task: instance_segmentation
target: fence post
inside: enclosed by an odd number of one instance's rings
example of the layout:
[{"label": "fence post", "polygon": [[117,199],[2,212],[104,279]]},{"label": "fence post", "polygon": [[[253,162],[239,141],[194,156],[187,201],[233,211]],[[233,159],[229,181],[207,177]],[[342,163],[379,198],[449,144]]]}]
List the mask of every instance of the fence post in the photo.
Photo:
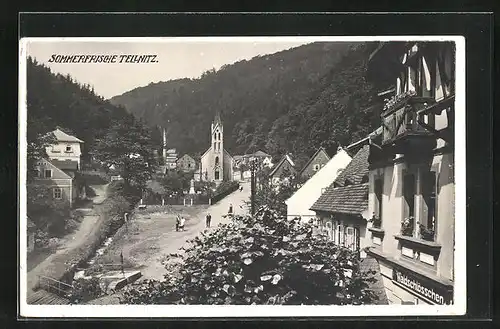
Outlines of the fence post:
[{"label": "fence post", "polygon": [[164,206],[164,198],[162,198],[162,206]]},{"label": "fence post", "polygon": [[186,206],[186,201],[184,197],[183,200],[183,206]]},{"label": "fence post", "polygon": [[193,206],[193,198],[191,198],[190,202],[191,200],[190,205]]},{"label": "fence post", "polygon": [[212,201],[210,197],[208,200],[208,204],[211,205],[212,204],[211,200]]}]

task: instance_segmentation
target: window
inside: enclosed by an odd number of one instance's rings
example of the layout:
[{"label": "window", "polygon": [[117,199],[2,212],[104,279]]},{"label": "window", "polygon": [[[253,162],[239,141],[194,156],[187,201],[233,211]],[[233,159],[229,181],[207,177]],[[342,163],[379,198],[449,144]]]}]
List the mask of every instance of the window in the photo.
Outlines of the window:
[{"label": "window", "polygon": [[44,177],[47,178],[52,178],[52,170],[50,169],[46,169],[44,172]]},{"label": "window", "polygon": [[355,250],[355,243],[354,228],[352,227],[347,227],[346,230],[346,241],[345,246],[349,249],[353,251]]},{"label": "window", "polygon": [[[375,201],[375,214],[378,218],[379,220],[378,226],[381,226],[383,201],[383,178],[377,178],[375,181],[374,187]],[[373,225],[376,226],[378,225]]]},{"label": "window", "polygon": [[219,157],[216,157],[215,160],[215,166],[219,166]]},{"label": "window", "polygon": [[53,191],[53,195],[54,199],[60,200],[61,198],[62,200],[62,192],[61,188],[54,188]]},{"label": "window", "polygon": [[217,150],[216,147],[217,145],[215,141],[213,144],[213,148],[215,152]]},{"label": "window", "polygon": [[215,180],[219,180],[220,179],[220,175],[219,170],[216,170],[215,173]]},{"label": "window", "polygon": [[344,243],[344,231],[342,225],[338,225],[337,228],[337,245],[342,246]]},{"label": "window", "polygon": [[403,234],[412,236],[414,231],[415,223],[414,217],[415,215],[415,190],[416,186],[415,181],[415,175],[411,173],[404,175],[403,186],[403,192],[405,204],[404,217],[408,220],[405,228],[402,227],[403,231]]},{"label": "window", "polygon": [[314,172],[315,171],[318,171],[320,169],[320,165],[319,164],[315,164],[313,167]]},{"label": "window", "polygon": [[188,163],[188,168],[191,168],[191,163]]},{"label": "window", "polygon": [[67,145],[65,149],[66,154],[67,153],[71,153],[72,151],[72,146],[71,145]]},{"label": "window", "polygon": [[420,234],[422,239],[433,241],[435,237],[436,225],[436,218],[437,220],[436,211],[437,184],[436,173],[431,171],[427,171],[422,174],[422,182],[421,184],[422,188],[423,208],[422,214],[420,220]]}]

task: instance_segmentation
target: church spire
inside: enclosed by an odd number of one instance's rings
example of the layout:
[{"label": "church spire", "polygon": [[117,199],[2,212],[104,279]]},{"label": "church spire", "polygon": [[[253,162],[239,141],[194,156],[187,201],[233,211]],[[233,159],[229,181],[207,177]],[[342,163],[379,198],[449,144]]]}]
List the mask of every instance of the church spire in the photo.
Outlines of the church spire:
[{"label": "church spire", "polygon": [[216,126],[218,124],[222,125],[222,123],[220,115],[220,111],[218,110],[217,109],[214,120],[214,125]]}]

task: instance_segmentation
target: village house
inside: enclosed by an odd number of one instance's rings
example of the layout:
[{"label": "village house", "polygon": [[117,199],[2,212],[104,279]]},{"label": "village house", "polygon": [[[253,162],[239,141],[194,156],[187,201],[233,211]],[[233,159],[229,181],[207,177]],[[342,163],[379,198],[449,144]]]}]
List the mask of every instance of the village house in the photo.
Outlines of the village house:
[{"label": "village house", "polygon": [[370,57],[367,77],[376,84],[387,78],[393,79],[395,87],[391,98],[386,102],[382,114],[382,135],[370,141],[369,201],[368,208],[374,219],[371,231],[371,245],[366,252],[379,261],[380,267],[389,301],[394,304],[435,304],[440,305],[453,303],[454,257],[455,234],[454,175],[455,48],[452,42],[393,42],[381,44]]},{"label": "village house", "polygon": [[311,157],[300,172],[298,174],[301,178],[307,179],[317,173],[321,168],[325,166],[330,159],[330,157],[324,148],[320,147]]},{"label": "village house", "polygon": [[320,231],[326,235],[337,245],[347,248],[352,251],[359,252],[361,257],[364,258],[363,248],[369,246],[371,242],[367,229],[368,224],[367,222],[370,218],[368,210],[368,166],[369,146],[366,142],[359,150],[348,164],[321,194],[310,208],[316,214]]},{"label": "village house", "polygon": [[177,167],[181,170],[186,173],[193,172],[197,169],[197,165],[195,160],[194,159],[194,158],[187,154],[184,154],[182,157],[177,160]]},{"label": "village house", "polygon": [[273,165],[272,160],[272,156],[260,150],[257,151],[253,153],[242,155],[237,155],[233,156],[234,161],[233,166],[233,171],[234,179],[243,181],[251,178],[251,167],[252,161],[256,166],[255,170],[259,170],[266,167],[271,169]]},{"label": "village house", "polygon": [[79,196],[79,188],[76,180],[54,165],[48,159],[39,159],[36,164],[37,175],[33,183],[48,188],[51,192],[51,199],[57,202],[67,202],[70,207]]},{"label": "village house", "polygon": [[[292,219],[299,216],[305,222],[316,217],[316,213],[309,209],[324,191],[337,177],[341,172],[350,162],[352,158],[344,149],[339,148],[334,156],[322,167],[311,177],[287,200],[285,202],[287,205],[287,218]],[[311,159],[312,160],[317,157],[321,150],[320,148]],[[324,155],[319,158],[320,163],[324,160]],[[308,167],[313,167],[312,161],[308,161],[312,164]]]},{"label": "village house", "polygon": [[201,180],[208,181],[213,181],[218,184],[225,180],[230,181],[233,179],[233,158],[224,148],[224,137],[223,124],[219,113],[217,113],[214,120],[211,125],[211,142],[210,147],[202,154],[200,162]]},{"label": "village house", "polygon": [[272,170],[269,174],[269,182],[273,185],[277,185],[285,179],[287,180],[289,175],[296,175],[297,173],[296,167],[291,155],[289,154],[285,154],[278,163],[274,166]]},{"label": "village house", "polygon": [[175,148],[171,148],[173,149],[168,149],[166,152],[166,156],[164,160],[165,166],[166,166],[166,170],[173,170],[177,168],[177,164],[178,156],[177,152]]},{"label": "village house", "polygon": [[80,170],[81,166],[81,159],[82,151],[81,147],[84,142],[76,137],[69,135],[58,128],[51,132],[55,138],[56,143],[46,147],[46,152],[49,159],[57,166],[56,163],[61,164],[65,167],[71,168],[75,168],[75,170]]}]

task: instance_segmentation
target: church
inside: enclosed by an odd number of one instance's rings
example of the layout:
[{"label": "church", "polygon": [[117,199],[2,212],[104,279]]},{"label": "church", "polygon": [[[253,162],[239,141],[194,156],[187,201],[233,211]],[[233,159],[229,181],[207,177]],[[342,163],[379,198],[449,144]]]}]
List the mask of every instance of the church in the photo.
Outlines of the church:
[{"label": "church", "polygon": [[224,142],[223,125],[219,113],[217,113],[214,120],[211,125],[211,145],[201,157],[200,166],[201,180],[208,181],[213,181],[218,184],[224,181],[229,181],[233,179],[233,158],[224,148]]}]

